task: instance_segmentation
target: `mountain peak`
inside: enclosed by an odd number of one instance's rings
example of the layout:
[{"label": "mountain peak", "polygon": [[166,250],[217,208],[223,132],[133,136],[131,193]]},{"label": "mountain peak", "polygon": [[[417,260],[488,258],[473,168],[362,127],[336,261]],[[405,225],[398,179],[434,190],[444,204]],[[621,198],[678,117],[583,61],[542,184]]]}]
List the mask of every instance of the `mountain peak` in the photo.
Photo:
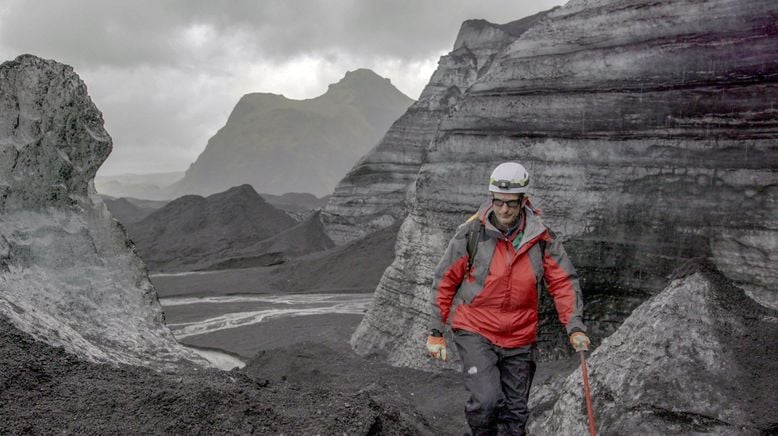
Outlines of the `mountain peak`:
[{"label": "mountain peak", "polygon": [[338,83],[330,85],[327,92],[314,98],[302,100],[290,100],[282,96],[265,93],[248,94],[240,100],[219,132],[209,140],[206,149],[178,183],[170,189],[171,197],[187,193],[208,193],[224,191],[227,187],[248,183],[265,193],[280,194],[286,192],[309,192],[317,196],[329,194],[337,182],[359,158],[377,143],[395,120],[414,102],[392,85],[391,81],[366,68],[347,72]]},{"label": "mountain peak", "polygon": [[[415,101],[404,94],[392,84],[390,79],[385,78],[366,68],[362,68],[347,72],[341,80],[328,86],[328,91],[320,97],[326,100],[349,101],[357,107],[364,108],[378,104],[385,104],[390,103],[399,107],[407,107]],[[393,121],[396,117],[389,121]]]},{"label": "mountain peak", "polygon": [[399,92],[392,84],[390,79],[382,77],[371,70],[365,68],[361,68],[353,71],[347,71],[344,77],[336,83],[328,85],[328,93],[340,89],[347,89],[360,92],[367,91],[373,88],[380,87],[386,89],[391,89]]},{"label": "mountain peak", "polygon": [[270,206],[263,197],[259,195],[252,185],[248,184],[241,185],[232,187],[222,192],[212,194],[204,198],[205,202],[212,205],[222,205],[220,206],[215,206],[216,210],[235,204],[251,205],[254,207],[264,208],[266,206]]},{"label": "mountain peak", "polygon": [[365,68],[360,68],[353,71],[347,71],[343,79],[339,83],[354,81],[370,81],[368,80],[380,81],[391,84],[390,79],[382,77],[373,71],[369,69]]},{"label": "mountain peak", "polygon": [[[208,268],[212,265],[232,256],[253,245],[297,224],[296,220],[267,202],[247,183],[207,197],[186,195],[171,202],[147,216],[141,221],[128,224],[127,229],[148,267],[158,271],[176,271]],[[179,253],[188,253],[184,257]]]},{"label": "mountain peak", "polygon": [[223,199],[230,199],[239,198],[250,199],[264,204],[265,199],[260,196],[250,184],[243,184],[228,189],[228,190],[218,193],[213,194],[207,198],[212,200]]}]

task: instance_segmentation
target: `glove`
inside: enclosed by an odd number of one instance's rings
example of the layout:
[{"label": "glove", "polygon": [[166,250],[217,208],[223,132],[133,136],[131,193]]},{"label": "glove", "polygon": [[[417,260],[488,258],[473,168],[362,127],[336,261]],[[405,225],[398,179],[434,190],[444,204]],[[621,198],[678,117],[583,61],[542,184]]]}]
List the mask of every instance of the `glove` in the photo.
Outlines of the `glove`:
[{"label": "glove", "polygon": [[576,352],[585,351],[589,351],[590,341],[587,335],[581,331],[577,331],[573,333],[569,336],[570,342]]},{"label": "glove", "polygon": [[445,338],[442,336],[436,336],[430,335],[427,339],[426,345],[430,356],[434,359],[439,359],[445,361],[447,360],[447,351]]}]

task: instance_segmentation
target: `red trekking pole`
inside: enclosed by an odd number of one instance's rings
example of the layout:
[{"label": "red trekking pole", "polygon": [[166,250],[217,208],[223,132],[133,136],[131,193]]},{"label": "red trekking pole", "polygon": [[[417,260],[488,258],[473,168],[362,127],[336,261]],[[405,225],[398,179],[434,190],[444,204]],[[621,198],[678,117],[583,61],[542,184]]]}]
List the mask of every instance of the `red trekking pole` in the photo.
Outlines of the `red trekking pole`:
[{"label": "red trekking pole", "polygon": [[581,364],[581,369],[584,387],[585,399],[588,414],[589,426],[589,431],[591,436],[596,436],[596,431],[595,427],[593,407],[591,397],[589,384],[587,366],[586,362],[585,351],[583,350],[578,352],[580,354]]}]

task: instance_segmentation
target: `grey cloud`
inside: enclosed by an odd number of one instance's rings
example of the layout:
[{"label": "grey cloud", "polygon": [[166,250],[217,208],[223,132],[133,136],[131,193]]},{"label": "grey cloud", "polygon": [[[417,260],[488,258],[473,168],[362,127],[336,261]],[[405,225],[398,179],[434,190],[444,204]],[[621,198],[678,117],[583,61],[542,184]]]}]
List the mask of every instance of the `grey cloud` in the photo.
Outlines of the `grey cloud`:
[{"label": "grey cloud", "polygon": [[147,165],[158,165],[177,170],[185,168],[196,156],[198,150],[202,150],[207,140],[225,120],[239,96],[230,94],[223,81],[205,75],[199,79],[188,76],[186,72],[169,68],[146,68],[138,70],[86,70],[79,73],[87,84],[92,99],[104,114],[107,129],[114,139],[114,151],[105,164],[112,167],[123,167],[135,172],[143,172],[138,169],[147,166],[147,171],[162,171]]},{"label": "grey cloud", "polygon": [[222,12],[219,23],[223,32],[244,32],[254,37],[254,49],[266,56],[282,59],[312,52],[343,52],[358,56],[393,57],[409,61],[425,58],[451,47],[461,22],[471,18],[482,18],[502,24],[560,4],[561,0],[532,1],[498,0],[485,1],[457,0],[440,1],[434,0],[312,0],[304,2],[285,1],[263,2],[260,13],[254,3]]},{"label": "grey cloud", "polygon": [[560,0],[532,1],[500,0],[482,1],[460,0],[439,1],[431,0],[328,0],[290,1],[286,0],[250,1],[161,1],[77,0],[25,2],[10,0],[3,3],[6,12],[0,34],[4,46],[43,55],[56,54],[66,62],[90,65],[120,65],[143,64],[158,65],[185,64],[197,61],[203,55],[185,49],[176,43],[192,25],[211,26],[217,33],[202,50],[218,60],[225,53],[239,51],[247,57],[264,57],[280,61],[311,53],[337,52],[360,56],[393,57],[406,60],[417,60],[450,48],[460,23],[466,18],[485,18],[493,21],[506,22],[558,4]]},{"label": "grey cloud", "polygon": [[4,5],[3,24],[0,28],[0,40],[6,49],[49,57],[56,57],[62,61],[85,65],[110,65],[163,64],[171,62],[170,55],[173,51],[168,37],[170,30],[164,16],[149,14],[143,7],[133,7],[134,2],[94,1],[82,1],[25,2],[19,1],[7,1]]},{"label": "grey cloud", "polygon": [[[287,92],[291,89],[326,90],[326,85],[340,79],[347,69],[385,67],[383,72],[414,99],[428,79],[419,68],[432,68],[440,55],[450,50],[463,20],[480,17],[501,24],[559,4],[565,0],[232,0],[228,1],[204,0],[0,0],[0,61],[10,60],[25,52],[70,64],[81,75],[98,107],[103,111],[106,125],[114,140],[114,151],[104,166],[110,172],[184,170],[204,147],[209,137],[223,124],[240,95],[251,92]],[[280,82],[287,79],[276,72],[302,65],[317,70],[299,73],[296,88]]]}]

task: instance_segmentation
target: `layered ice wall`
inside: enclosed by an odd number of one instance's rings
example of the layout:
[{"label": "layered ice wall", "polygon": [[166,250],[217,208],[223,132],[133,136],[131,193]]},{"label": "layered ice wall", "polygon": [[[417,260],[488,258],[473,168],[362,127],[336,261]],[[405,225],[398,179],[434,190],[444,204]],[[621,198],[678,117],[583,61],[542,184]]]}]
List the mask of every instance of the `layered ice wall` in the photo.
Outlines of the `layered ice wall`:
[{"label": "layered ice wall", "polygon": [[70,66],[28,55],[0,64],[0,315],[8,319],[19,329],[41,340],[92,361],[137,364],[165,367],[181,361],[203,361],[178,344],[164,323],[164,315],[144,265],[137,256],[122,227],[112,218],[94,190],[93,181],[96,171],[111,151],[113,141],[103,126],[102,115],[88,96],[86,87]]},{"label": "layered ice wall", "polygon": [[[543,212],[545,220],[563,240],[582,279],[587,325],[596,342],[612,333],[636,306],[668,285],[667,274],[688,259],[708,259],[725,275],[765,301],[778,301],[778,141],[778,99],[777,2],[765,0],[682,0],[678,1],[580,0],[552,11],[500,52],[465,93],[425,149],[409,200],[410,209],[399,233],[394,263],[387,269],[377,289],[374,304],[351,341],[359,353],[385,352],[392,363],[421,367],[430,365],[422,350],[428,325],[431,277],[453,231],[486,197],[486,185],[491,170],[502,161],[514,160],[523,163],[532,175],[530,195]],[[543,353],[562,355],[569,348],[551,304],[541,305],[540,340]]]}]

